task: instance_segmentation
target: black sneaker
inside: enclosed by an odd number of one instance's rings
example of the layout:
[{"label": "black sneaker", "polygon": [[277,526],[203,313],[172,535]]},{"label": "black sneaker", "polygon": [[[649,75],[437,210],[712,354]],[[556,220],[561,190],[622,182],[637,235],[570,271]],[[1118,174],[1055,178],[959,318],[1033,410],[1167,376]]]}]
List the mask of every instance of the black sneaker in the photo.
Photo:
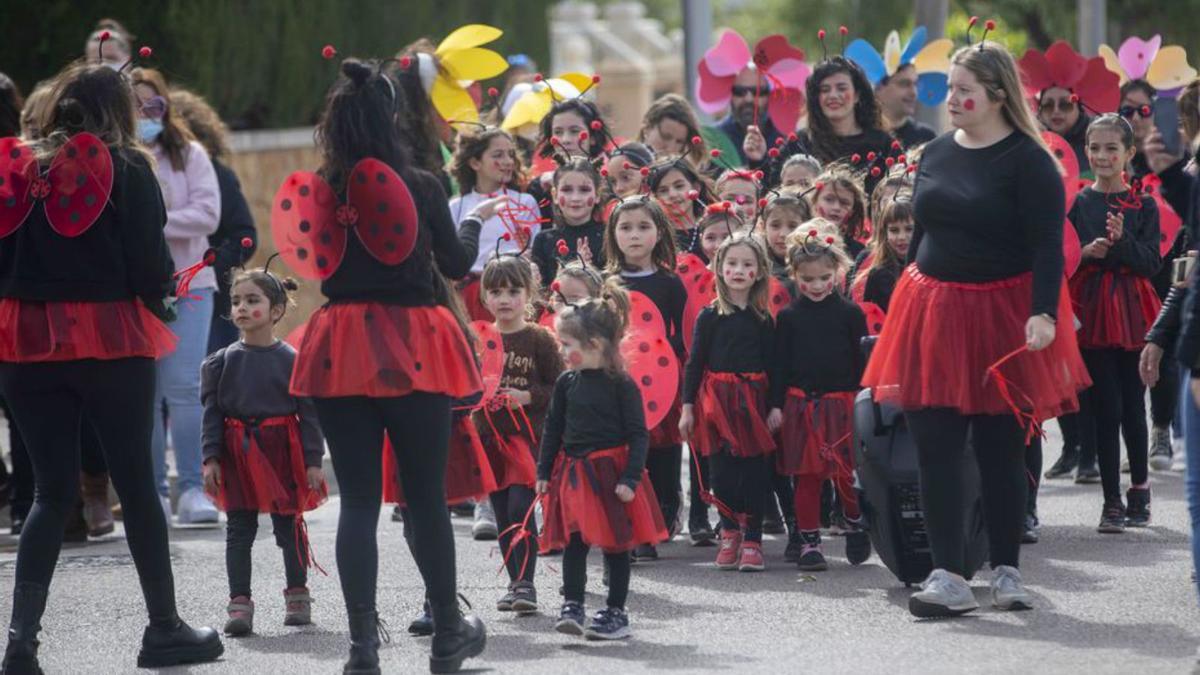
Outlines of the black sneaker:
[{"label": "black sneaker", "polygon": [[689,538],[692,546],[702,547],[706,547],[715,545],[715,534],[706,516],[702,519],[691,520],[689,524]]},{"label": "black sneaker", "polygon": [[797,564],[800,571],[825,571],[828,566],[821,547],[820,531],[801,532],[802,545],[800,557]]},{"label": "black sneaker", "polygon": [[424,603],[422,614],[411,622],[407,629],[410,634],[416,637],[422,637],[431,636],[434,630],[432,617],[428,601]]},{"label": "black sneaker", "polygon": [[1151,496],[1149,488],[1130,488],[1126,494],[1127,509],[1126,514],[1126,527],[1147,527],[1151,521],[1151,513],[1150,506]]},{"label": "black sneaker", "polygon": [[1040,538],[1038,529],[1039,523],[1037,516],[1027,512],[1021,538],[1021,544],[1037,544]]},{"label": "black sneaker", "polygon": [[1100,533],[1113,534],[1119,534],[1125,532],[1126,522],[1126,509],[1119,499],[1115,501],[1106,501],[1103,508],[1100,522],[1097,531]]},{"label": "black sneaker", "polygon": [[1044,473],[1044,477],[1048,479],[1068,478],[1075,470],[1078,464],[1079,456],[1078,448],[1073,448],[1069,449],[1064,447],[1063,453],[1051,468]]},{"label": "black sneaker", "polygon": [[1101,482],[1101,477],[1099,472],[1094,465],[1090,467],[1079,467],[1076,473],[1074,482],[1077,484],[1097,484]]},{"label": "black sneaker", "polygon": [[636,546],[632,554],[632,561],[637,563],[650,562],[658,560],[658,554],[655,546],[646,544]]},{"label": "black sneaker", "polygon": [[561,607],[559,619],[555,626],[555,630],[560,633],[577,636],[584,636],[584,629],[585,613],[582,604],[574,601],[565,601]]},{"label": "black sneaker", "polygon": [[497,611],[504,612],[508,612],[513,611],[513,604],[515,597],[514,589],[510,586],[506,594],[497,601],[496,606]]},{"label": "black sneaker", "polygon": [[532,614],[538,612],[538,606],[536,589],[532,583],[526,581],[522,581],[514,584],[511,591],[513,598],[510,606],[512,611],[520,615]]},{"label": "black sneaker", "polygon": [[623,609],[610,607],[599,611],[594,615],[585,633],[586,638],[590,640],[614,640],[628,638],[632,634],[629,626],[628,615]]},{"label": "black sneaker", "polygon": [[776,535],[785,533],[785,526],[777,511],[775,514],[764,517],[762,524],[762,532],[766,534]]},{"label": "black sneaker", "polygon": [[861,519],[857,521],[846,520],[849,527],[846,533],[846,556],[849,563],[856,566],[866,561],[871,556],[872,547],[868,532],[862,526]]},{"label": "black sneaker", "polygon": [[784,554],[784,561],[790,563],[798,563],[802,552],[803,542],[798,531],[789,532],[788,541]]}]

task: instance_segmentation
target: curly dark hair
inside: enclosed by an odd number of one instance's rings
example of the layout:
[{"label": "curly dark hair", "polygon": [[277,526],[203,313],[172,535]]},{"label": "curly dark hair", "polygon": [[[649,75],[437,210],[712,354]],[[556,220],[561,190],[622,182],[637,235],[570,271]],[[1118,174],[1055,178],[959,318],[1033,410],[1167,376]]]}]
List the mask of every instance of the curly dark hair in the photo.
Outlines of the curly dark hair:
[{"label": "curly dark hair", "polygon": [[539,155],[543,157],[553,157],[556,151],[550,141],[552,134],[553,120],[557,115],[565,113],[574,113],[579,115],[582,119],[589,132],[589,138],[587,150],[589,159],[595,159],[602,154],[605,143],[603,134],[592,132],[590,128],[593,121],[603,121],[602,116],[597,106],[590,101],[578,98],[572,98],[554,103],[550,111],[541,121],[539,127],[541,144]]},{"label": "curly dark hair", "polygon": [[24,105],[24,100],[18,86],[5,73],[0,73],[0,137],[16,136],[20,134],[20,119],[21,111]]},{"label": "curly dark hair", "polygon": [[811,154],[824,163],[838,159],[838,140],[830,122],[819,105],[820,85],[829,77],[839,73],[846,73],[850,78],[856,93],[857,100],[854,110],[855,121],[864,133],[881,129],[881,113],[873,88],[862,69],[851,61],[839,55],[820,63],[807,80],[806,87],[806,99],[808,103],[808,133],[811,143]]},{"label": "curly dark hair", "polygon": [[[497,127],[490,127],[473,134],[461,134],[458,139],[458,146],[449,169],[451,174],[458,183],[463,195],[476,188],[478,180],[477,172],[470,165],[470,160],[480,160],[487,151],[492,141],[497,138],[505,138],[514,143],[515,148],[515,142],[511,134]],[[519,152],[517,154],[514,169],[514,182],[521,176],[522,168]],[[505,187],[514,188],[514,184]]]},{"label": "curly dark hair", "polygon": [[347,59],[342,62],[340,75],[327,94],[324,108],[314,133],[321,157],[319,172],[339,194],[344,190],[346,180],[354,165],[363,158],[372,157],[384,162],[406,180],[411,166],[411,155],[398,121],[399,112],[406,105],[402,92],[388,73],[381,71],[378,62]]}]

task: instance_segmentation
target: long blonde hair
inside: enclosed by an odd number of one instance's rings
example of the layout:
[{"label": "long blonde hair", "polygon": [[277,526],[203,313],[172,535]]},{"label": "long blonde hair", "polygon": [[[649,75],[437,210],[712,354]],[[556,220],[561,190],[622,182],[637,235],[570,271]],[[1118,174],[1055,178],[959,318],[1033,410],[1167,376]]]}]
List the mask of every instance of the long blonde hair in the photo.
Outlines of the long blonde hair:
[{"label": "long blonde hair", "polygon": [[1015,61],[1006,48],[996,42],[983,42],[958,49],[951,58],[951,66],[961,66],[973,74],[984,89],[990,101],[1003,101],[1002,113],[1006,121],[1019,132],[1027,136],[1043,148],[1053,160],[1054,156],[1042,138],[1039,128],[1027,103]]}]

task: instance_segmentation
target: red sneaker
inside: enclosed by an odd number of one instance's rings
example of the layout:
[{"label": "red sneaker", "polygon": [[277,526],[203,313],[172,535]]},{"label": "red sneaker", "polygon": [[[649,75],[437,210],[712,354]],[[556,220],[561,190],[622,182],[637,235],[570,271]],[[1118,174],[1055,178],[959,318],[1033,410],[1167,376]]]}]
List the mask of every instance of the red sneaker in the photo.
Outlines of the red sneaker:
[{"label": "red sneaker", "polygon": [[742,572],[761,571],[765,570],[765,564],[761,548],[761,543],[748,541],[742,543],[740,550],[739,557],[738,570]]},{"label": "red sneaker", "polygon": [[723,530],[721,532],[721,536],[715,563],[718,569],[727,570],[737,569],[738,565],[738,554],[741,544],[742,536],[740,531]]}]

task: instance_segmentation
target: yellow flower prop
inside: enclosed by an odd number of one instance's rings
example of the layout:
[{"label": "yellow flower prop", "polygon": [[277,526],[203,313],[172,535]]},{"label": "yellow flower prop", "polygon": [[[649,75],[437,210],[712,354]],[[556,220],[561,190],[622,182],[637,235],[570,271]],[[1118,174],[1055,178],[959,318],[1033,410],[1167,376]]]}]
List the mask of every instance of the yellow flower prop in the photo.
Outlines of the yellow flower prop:
[{"label": "yellow flower prop", "polygon": [[479,119],[478,110],[474,101],[466,89],[472,82],[488,79],[503,74],[508,67],[507,62],[500,54],[480,46],[498,39],[503,33],[500,29],[480,24],[471,24],[460,27],[447,36],[435,49],[436,63],[426,55],[418,55],[418,64],[422,81],[437,112],[448,122],[462,122],[477,123]]},{"label": "yellow flower prop", "polygon": [[593,76],[574,72],[564,74],[556,78],[535,82],[525,94],[515,102],[501,124],[501,128],[510,132],[518,130],[527,125],[538,125],[549,112],[554,102],[578,97],[594,85]]}]

